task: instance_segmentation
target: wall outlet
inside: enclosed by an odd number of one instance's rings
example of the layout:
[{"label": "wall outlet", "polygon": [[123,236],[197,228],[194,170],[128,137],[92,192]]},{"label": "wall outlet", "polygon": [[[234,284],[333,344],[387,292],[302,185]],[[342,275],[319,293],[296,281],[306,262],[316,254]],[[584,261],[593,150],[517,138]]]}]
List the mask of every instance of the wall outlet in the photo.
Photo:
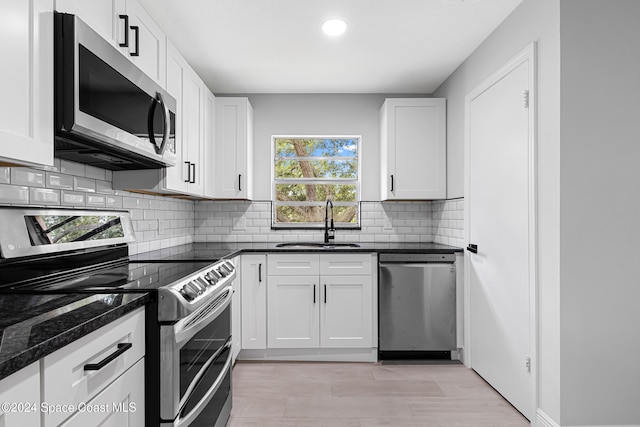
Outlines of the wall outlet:
[{"label": "wall outlet", "polygon": [[164,223],[162,220],[158,219],[157,220],[157,234],[160,235],[164,234],[165,230],[164,229]]},{"label": "wall outlet", "polygon": [[392,222],[390,218],[385,218],[383,228],[383,230],[391,230],[393,229]]}]

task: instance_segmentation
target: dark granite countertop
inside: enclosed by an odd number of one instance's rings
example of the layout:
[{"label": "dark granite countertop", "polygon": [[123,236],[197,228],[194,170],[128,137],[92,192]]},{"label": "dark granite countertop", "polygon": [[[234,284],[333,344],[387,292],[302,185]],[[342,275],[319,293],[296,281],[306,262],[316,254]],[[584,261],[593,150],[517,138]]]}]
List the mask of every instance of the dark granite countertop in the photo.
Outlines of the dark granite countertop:
[{"label": "dark granite countertop", "polygon": [[5,377],[99,328],[144,305],[149,301],[149,294],[144,291],[135,293],[101,294],[76,293],[72,294],[0,294],[0,331],[2,335],[0,342],[0,379]]},{"label": "dark granite countertop", "polygon": [[[131,262],[148,262],[193,260],[213,262],[223,258],[229,258],[242,253],[252,253],[259,252],[278,253],[282,252],[289,253],[303,252],[328,253],[334,252],[349,253],[367,252],[384,253],[449,253],[463,252],[462,248],[435,243],[358,243],[359,247],[332,247],[328,248],[278,247],[279,242],[228,243],[193,243],[137,254],[130,257]],[[339,244],[343,242],[335,242]]]}]

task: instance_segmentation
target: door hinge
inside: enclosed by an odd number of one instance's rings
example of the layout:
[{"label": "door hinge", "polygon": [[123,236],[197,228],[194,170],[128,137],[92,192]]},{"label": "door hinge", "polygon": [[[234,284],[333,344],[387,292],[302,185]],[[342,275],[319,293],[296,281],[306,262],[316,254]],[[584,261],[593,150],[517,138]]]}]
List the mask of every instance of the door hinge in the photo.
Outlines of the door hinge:
[{"label": "door hinge", "polygon": [[524,93],[524,108],[529,108],[529,90],[525,90]]},{"label": "door hinge", "polygon": [[527,371],[528,372],[530,373],[531,371],[531,358],[530,356],[526,356],[524,360],[524,364]]}]

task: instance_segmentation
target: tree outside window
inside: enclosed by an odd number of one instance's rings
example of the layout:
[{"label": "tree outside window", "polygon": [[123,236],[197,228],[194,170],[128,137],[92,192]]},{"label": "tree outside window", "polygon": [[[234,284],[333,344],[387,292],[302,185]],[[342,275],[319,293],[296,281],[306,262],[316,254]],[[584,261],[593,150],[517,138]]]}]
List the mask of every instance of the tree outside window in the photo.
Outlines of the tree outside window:
[{"label": "tree outside window", "polygon": [[359,165],[358,158],[360,137],[354,136],[273,136],[274,150],[273,203],[273,227],[320,227],[324,225],[326,200],[332,200],[334,207],[334,220],[336,227],[353,228],[359,226]]}]

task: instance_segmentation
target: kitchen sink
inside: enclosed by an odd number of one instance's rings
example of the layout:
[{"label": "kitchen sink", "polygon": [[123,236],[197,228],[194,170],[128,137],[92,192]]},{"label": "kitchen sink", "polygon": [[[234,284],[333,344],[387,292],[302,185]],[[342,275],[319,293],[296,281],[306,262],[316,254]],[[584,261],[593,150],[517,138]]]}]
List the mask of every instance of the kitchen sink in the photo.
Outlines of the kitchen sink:
[{"label": "kitchen sink", "polygon": [[274,245],[279,248],[289,248],[312,249],[331,249],[354,248],[359,248],[361,244],[353,243],[333,243],[311,242],[286,242]]}]

